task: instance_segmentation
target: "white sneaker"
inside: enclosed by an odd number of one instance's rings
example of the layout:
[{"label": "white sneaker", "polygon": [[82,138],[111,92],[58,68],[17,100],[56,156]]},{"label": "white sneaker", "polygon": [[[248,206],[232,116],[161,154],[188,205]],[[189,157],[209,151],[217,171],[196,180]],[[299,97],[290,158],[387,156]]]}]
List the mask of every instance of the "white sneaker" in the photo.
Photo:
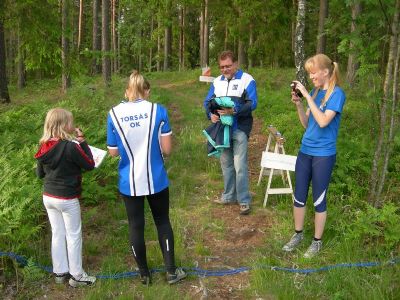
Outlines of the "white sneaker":
[{"label": "white sneaker", "polygon": [[315,256],[321,251],[322,247],[322,242],[321,240],[317,241],[313,240],[311,244],[307,250],[304,255],[305,258],[311,258]]},{"label": "white sneaker", "polygon": [[289,242],[283,246],[282,250],[285,251],[290,252],[294,250],[301,242],[303,240],[304,236],[303,232],[299,232],[301,233],[295,233],[291,238]]},{"label": "white sneaker", "polygon": [[82,275],[77,278],[72,276],[69,280],[69,284],[71,287],[88,286],[93,285],[96,280],[96,277],[92,276],[90,276],[85,272],[83,272]]}]

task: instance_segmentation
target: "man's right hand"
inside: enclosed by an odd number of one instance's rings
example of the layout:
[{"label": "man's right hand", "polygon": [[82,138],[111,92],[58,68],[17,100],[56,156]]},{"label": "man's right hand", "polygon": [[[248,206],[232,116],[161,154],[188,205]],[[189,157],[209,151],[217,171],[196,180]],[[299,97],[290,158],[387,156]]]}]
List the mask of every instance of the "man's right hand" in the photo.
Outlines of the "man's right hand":
[{"label": "man's right hand", "polygon": [[219,116],[211,113],[211,119],[212,123],[216,123],[220,121],[220,120]]}]

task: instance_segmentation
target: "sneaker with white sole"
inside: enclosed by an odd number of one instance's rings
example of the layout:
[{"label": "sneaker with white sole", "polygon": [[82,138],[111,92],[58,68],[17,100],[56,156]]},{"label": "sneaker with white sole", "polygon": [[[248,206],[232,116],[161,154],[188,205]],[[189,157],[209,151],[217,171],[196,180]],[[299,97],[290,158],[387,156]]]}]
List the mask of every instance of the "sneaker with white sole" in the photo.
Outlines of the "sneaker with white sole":
[{"label": "sneaker with white sole", "polygon": [[169,284],[173,284],[183,279],[187,276],[187,273],[181,268],[176,268],[175,273],[171,273],[167,272],[166,278],[167,276],[167,281]]},{"label": "sneaker with white sole", "polygon": [[60,284],[65,283],[69,278],[70,280],[71,276],[67,271],[66,273],[56,274],[58,273],[53,274],[55,275],[54,279],[55,277],[55,282],[56,284]]},{"label": "sneaker with white sole", "polygon": [[315,256],[321,251],[322,247],[322,242],[321,240],[315,241],[317,240],[313,240],[311,244],[307,250],[304,255],[305,258],[311,258]]},{"label": "sneaker with white sole", "polygon": [[240,204],[240,215],[248,215],[250,212],[250,205],[248,204]]},{"label": "sneaker with white sole", "polygon": [[85,272],[83,272],[81,276],[77,277],[72,276],[69,280],[69,285],[72,287],[88,286],[93,285],[96,280],[96,277],[92,276],[90,276]]},{"label": "sneaker with white sole", "polygon": [[295,233],[291,238],[289,242],[283,246],[282,250],[287,252],[291,252],[292,251],[300,244],[304,237],[303,231],[299,233]]}]

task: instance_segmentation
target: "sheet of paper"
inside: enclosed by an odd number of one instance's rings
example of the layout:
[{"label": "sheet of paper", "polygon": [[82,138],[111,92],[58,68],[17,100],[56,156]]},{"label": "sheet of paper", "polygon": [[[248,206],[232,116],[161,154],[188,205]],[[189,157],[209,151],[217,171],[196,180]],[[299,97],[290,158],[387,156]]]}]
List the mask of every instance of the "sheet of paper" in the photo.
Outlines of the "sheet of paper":
[{"label": "sheet of paper", "polygon": [[98,168],[104,159],[107,153],[107,151],[101,149],[93,146],[88,145],[92,153],[94,161],[95,161],[95,168]]}]

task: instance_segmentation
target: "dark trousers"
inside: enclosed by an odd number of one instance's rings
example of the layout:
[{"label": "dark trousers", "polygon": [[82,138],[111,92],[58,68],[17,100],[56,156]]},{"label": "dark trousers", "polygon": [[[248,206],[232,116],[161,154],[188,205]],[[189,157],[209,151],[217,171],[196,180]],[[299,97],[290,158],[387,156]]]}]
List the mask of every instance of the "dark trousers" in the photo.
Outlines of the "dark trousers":
[{"label": "dark trousers", "polygon": [[167,188],[162,191],[155,194],[144,196],[130,196],[122,195],[125,205],[127,213],[129,225],[129,233],[132,252],[140,271],[141,275],[148,275],[149,271],[147,263],[145,242],[144,237],[144,228],[145,224],[144,211],[144,199],[147,198],[153,217],[155,224],[157,228],[159,244],[163,255],[165,266],[168,272],[175,273],[174,245],[174,238],[172,229],[169,218],[169,189]]}]

